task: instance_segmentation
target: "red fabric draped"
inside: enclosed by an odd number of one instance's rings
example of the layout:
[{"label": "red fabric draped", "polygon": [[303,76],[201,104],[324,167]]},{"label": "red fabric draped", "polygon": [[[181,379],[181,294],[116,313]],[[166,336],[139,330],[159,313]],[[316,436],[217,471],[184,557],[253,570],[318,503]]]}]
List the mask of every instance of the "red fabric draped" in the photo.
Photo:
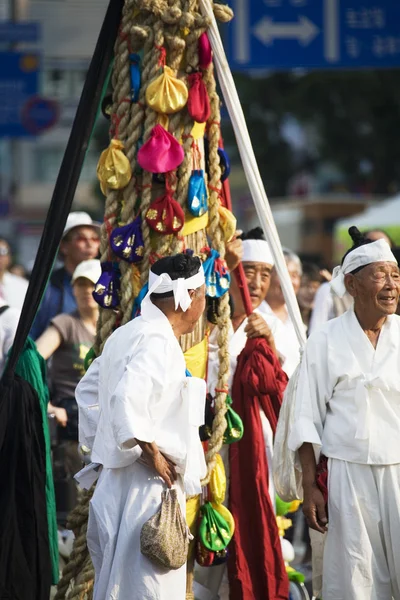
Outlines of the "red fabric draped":
[{"label": "red fabric draped", "polygon": [[276,519],[269,493],[268,482],[268,467],[259,409],[261,404],[275,434],[283,393],[287,383],[287,376],[282,370],[278,360],[264,339],[258,338],[248,340],[244,349],[238,359],[232,390],[233,406],[244,422],[244,435],[241,441],[230,445],[230,508],[235,520],[235,534],[230,545],[230,556],[228,564],[230,591],[230,600],[287,600],[289,595],[289,583],[281,551],[281,546]]}]

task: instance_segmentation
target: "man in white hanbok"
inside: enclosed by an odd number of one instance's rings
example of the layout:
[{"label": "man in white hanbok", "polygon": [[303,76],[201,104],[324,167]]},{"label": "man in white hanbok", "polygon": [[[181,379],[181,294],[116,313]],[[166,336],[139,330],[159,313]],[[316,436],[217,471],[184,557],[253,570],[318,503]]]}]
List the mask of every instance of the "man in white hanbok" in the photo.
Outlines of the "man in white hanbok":
[{"label": "man in white hanbok", "polygon": [[[252,239],[246,236],[242,244],[242,262],[254,312],[248,318],[245,311],[240,290],[233,276],[230,291],[233,303],[233,312],[231,320],[229,348],[230,365],[229,386],[230,393],[236,369],[237,359],[245,347],[248,337],[265,337],[271,347],[284,362],[284,358],[279,350],[283,344],[285,333],[284,327],[280,320],[274,315],[261,312],[260,308],[268,290],[274,262],[268,243],[262,239]],[[219,363],[218,328],[214,327],[209,337],[209,352],[207,381],[209,393],[214,397],[217,384]],[[272,451],[273,447],[272,430],[266,417],[260,408],[268,460],[272,462]],[[272,478],[272,469],[270,469],[270,492],[273,505],[275,505],[275,491]],[[228,452],[228,447],[223,447],[222,452],[223,457]],[[227,456],[224,461],[226,469],[228,470],[228,461]]]},{"label": "man in white hanbok", "polygon": [[[80,442],[91,450],[92,470],[101,472],[90,505],[87,539],[95,570],[94,600],[184,600],[186,592],[186,565],[177,570],[168,570],[152,563],[140,552],[140,535],[143,524],[160,509],[162,491],[172,486],[177,490],[181,509],[185,515],[185,494],[197,494],[201,492],[200,482],[207,472],[198,429],[204,423],[205,381],[187,376],[184,356],[177,340],[181,335],[192,332],[205,307],[204,273],[199,259],[183,254],[162,259],[153,265],[149,279],[149,291],[142,303],[141,316],[116,330],[106,343],[101,356],[93,363],[77,388],[76,395],[80,411]],[[77,480],[83,480],[82,471]]]},{"label": "man in white hanbok", "polygon": [[[254,312],[247,318],[239,287],[232,276],[230,291],[233,307],[231,321],[229,345],[230,368],[229,383],[229,393],[231,393],[238,357],[244,349],[248,338],[264,337],[270,346],[282,360],[283,364],[285,359],[280,351],[285,344],[285,328],[279,319],[272,314],[261,313],[260,307],[263,302],[269,287],[274,261],[268,243],[260,237],[261,230],[257,229],[246,233],[241,248],[236,247],[233,253],[230,245],[226,246],[232,270],[236,266],[234,257],[230,256],[235,253],[237,257],[236,264],[241,260],[243,265],[247,283]],[[205,598],[218,598],[225,600],[229,597],[229,589],[225,565],[211,568],[196,567],[195,579],[210,592],[208,596],[203,592]],[[209,336],[209,351],[207,380],[208,392],[214,397],[217,384],[219,363],[218,328],[214,327]],[[271,426],[264,412],[260,406],[260,413],[269,471],[269,490],[272,506],[275,507],[275,490],[272,474],[273,442],[273,434]],[[229,446],[225,445],[221,449],[220,453],[223,459],[227,480],[227,488],[229,492]],[[229,497],[227,492],[224,503],[229,507]]]},{"label": "man in white hanbok", "polygon": [[[383,240],[367,243],[355,227],[349,231],[355,243],[335,272],[332,284],[340,297],[347,291],[354,298],[354,307],[341,316],[326,323],[309,338],[302,361],[297,389],[294,422],[289,439],[289,449],[299,452],[303,474],[304,512],[310,527],[321,532],[327,531],[323,568],[323,600],[400,600],[400,319],[395,313],[399,297],[400,283],[399,268],[387,242]],[[318,448],[328,459],[328,511],[317,483],[315,452]]]}]

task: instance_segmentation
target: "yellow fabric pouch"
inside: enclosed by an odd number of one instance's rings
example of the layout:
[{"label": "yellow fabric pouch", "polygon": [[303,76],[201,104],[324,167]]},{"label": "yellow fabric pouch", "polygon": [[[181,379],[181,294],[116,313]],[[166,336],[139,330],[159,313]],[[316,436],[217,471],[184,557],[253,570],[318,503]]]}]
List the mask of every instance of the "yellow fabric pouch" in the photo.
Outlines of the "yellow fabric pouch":
[{"label": "yellow fabric pouch", "polygon": [[150,83],[146,91],[146,102],[152,109],[158,113],[167,114],[173,114],[178,112],[186,105],[188,98],[188,90],[186,84],[175,76],[174,70],[165,65],[162,74]]}]

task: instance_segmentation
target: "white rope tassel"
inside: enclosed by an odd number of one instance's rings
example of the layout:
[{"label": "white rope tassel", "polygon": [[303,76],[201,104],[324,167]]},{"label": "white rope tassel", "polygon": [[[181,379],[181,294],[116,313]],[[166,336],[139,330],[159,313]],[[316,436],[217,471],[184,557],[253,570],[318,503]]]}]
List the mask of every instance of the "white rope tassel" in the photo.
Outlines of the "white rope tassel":
[{"label": "white rope tassel", "polygon": [[293,323],[301,348],[305,343],[305,332],[296,298],[287,268],[280,241],[255,157],[244,116],[232,75],[228,64],[210,0],[200,0],[200,8],[203,15],[209,18],[211,24],[208,30],[208,34],[214,55],[215,64],[224,100],[232,123],[244,170],[256,210],[266,238],[270,245],[290,317]]}]

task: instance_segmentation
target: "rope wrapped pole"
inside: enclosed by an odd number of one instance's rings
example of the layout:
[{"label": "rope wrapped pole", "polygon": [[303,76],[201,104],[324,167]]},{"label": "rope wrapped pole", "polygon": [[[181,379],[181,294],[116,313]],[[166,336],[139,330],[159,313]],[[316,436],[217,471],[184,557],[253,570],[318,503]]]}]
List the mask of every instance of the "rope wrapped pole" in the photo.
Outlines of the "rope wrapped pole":
[{"label": "rope wrapped pole", "polygon": [[[199,12],[199,0],[125,0],[123,13],[115,48],[110,136],[122,141],[132,172],[132,178],[124,189],[107,192],[104,224],[102,228],[101,243],[102,261],[118,261],[111,251],[109,237],[115,227],[130,224],[135,217],[135,209],[141,214],[144,254],[140,266],[140,285],[147,283],[149,269],[155,257],[176,253],[188,245],[199,256],[207,241],[205,225],[188,233],[166,236],[150,231],[145,217],[159,185],[150,172],[139,170],[137,162],[137,154],[140,144],[146,142],[161,117],[146,102],[146,89],[161,74],[164,63],[177,72],[177,77],[186,82],[188,74],[199,70],[199,37],[209,27],[210,19]],[[208,235],[212,246],[224,258],[225,244],[219,214],[221,188],[221,173],[218,150],[220,135],[220,105],[212,66],[202,73],[210,99],[211,115],[207,127],[209,142],[209,222]],[[66,569],[60,583],[57,599],[91,598],[93,587],[93,571],[86,543],[87,514],[90,494],[85,494],[71,517],[70,524],[77,535],[71,564]],[[226,429],[226,395],[229,373],[228,339],[230,315],[228,293],[220,301],[218,321],[220,350],[219,390],[216,401],[214,425],[206,456],[209,471],[204,484],[208,482]],[[168,131],[183,144],[184,160],[175,172],[166,175],[171,192],[180,205],[186,210],[189,183],[193,168],[194,141],[192,135],[194,122],[186,107],[169,118]],[[118,314],[108,309],[101,310],[97,333],[95,351],[98,356],[115,327],[130,321],[135,293],[133,282],[136,267],[118,260],[121,277],[121,290]],[[130,89],[129,54],[142,50],[141,85],[138,102],[130,103]],[[184,336],[180,341],[184,351],[204,340],[205,317],[192,335]],[[225,22],[232,18],[232,11],[227,7],[216,3],[212,8],[218,19]],[[192,588],[194,559],[188,566],[187,598],[193,598]]]}]

